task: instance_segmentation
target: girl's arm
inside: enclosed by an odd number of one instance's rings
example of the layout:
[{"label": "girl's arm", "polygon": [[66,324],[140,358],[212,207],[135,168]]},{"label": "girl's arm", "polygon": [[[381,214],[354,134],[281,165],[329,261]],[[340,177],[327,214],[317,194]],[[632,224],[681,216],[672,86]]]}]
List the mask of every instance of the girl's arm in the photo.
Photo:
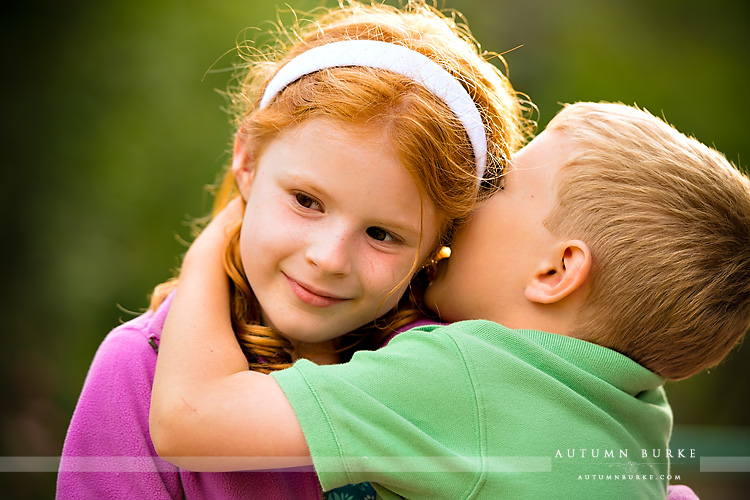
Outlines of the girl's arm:
[{"label": "girl's arm", "polygon": [[307,445],[296,417],[284,394],[271,376],[248,370],[247,362],[235,338],[230,319],[228,280],[223,268],[222,257],[226,242],[226,226],[242,218],[241,202],[237,198],[211,222],[188,250],[181,270],[179,283],[162,333],[151,403],[150,420],[151,437],[159,455],[176,465],[187,469],[208,471],[217,470],[263,469],[308,465],[312,463]]}]

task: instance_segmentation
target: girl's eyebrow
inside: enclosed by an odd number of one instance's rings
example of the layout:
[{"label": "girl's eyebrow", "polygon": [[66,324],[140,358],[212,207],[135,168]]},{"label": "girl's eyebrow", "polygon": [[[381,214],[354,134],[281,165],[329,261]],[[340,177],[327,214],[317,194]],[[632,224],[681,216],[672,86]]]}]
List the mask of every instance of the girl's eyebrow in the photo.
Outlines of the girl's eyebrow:
[{"label": "girl's eyebrow", "polygon": [[286,173],[294,183],[298,183],[306,190],[310,191],[310,194],[324,198],[330,198],[330,194],[323,185],[318,182],[314,175],[312,175],[307,172],[299,170],[301,171],[297,171]]},{"label": "girl's eyebrow", "polygon": [[382,226],[390,230],[393,230],[403,236],[408,234],[413,235],[419,235],[421,232],[421,225],[414,225],[406,223],[402,223],[393,221],[378,220],[375,225]]}]

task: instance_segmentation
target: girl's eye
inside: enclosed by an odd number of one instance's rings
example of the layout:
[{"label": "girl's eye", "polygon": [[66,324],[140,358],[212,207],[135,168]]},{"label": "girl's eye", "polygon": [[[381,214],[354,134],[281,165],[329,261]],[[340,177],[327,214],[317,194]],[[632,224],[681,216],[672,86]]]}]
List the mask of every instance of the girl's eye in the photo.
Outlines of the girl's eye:
[{"label": "girl's eye", "polygon": [[308,209],[317,210],[321,210],[321,204],[314,198],[304,193],[299,192],[294,194],[295,199],[298,204],[303,207]]},{"label": "girl's eye", "polygon": [[367,235],[375,240],[383,242],[389,242],[397,240],[391,233],[379,227],[372,226],[372,227],[367,228],[366,233]]}]

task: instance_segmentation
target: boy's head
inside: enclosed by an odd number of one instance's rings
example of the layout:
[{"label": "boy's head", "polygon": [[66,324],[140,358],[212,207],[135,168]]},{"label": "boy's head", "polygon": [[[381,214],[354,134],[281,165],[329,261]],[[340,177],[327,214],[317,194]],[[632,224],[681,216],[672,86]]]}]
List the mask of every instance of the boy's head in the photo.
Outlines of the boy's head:
[{"label": "boy's head", "polygon": [[580,103],[563,108],[541,135],[515,157],[506,182],[506,190],[495,195],[458,234],[451,257],[427,297],[448,320],[487,318],[514,328],[538,328],[591,341],[623,353],[667,379],[682,379],[718,363],[750,327],[750,182],[721,155],[644,111],[620,104]]}]

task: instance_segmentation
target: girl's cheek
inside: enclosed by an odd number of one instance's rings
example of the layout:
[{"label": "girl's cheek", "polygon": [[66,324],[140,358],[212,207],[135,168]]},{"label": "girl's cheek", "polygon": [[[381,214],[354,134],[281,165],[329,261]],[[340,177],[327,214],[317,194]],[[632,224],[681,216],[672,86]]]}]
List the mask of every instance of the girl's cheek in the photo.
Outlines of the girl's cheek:
[{"label": "girl's cheek", "polygon": [[385,295],[391,292],[398,287],[404,289],[404,282],[408,283],[411,278],[410,274],[414,263],[415,255],[406,252],[397,254],[385,254],[377,251],[378,255],[365,257],[364,262],[368,269],[368,273],[373,284],[377,283],[377,287],[381,294]]},{"label": "girl's cheek", "polygon": [[288,233],[292,233],[296,230],[293,224],[294,219],[289,212],[277,204],[270,203],[260,207],[252,207],[255,209],[247,211],[243,223],[242,231],[252,234],[255,238],[270,239],[279,238]]}]

